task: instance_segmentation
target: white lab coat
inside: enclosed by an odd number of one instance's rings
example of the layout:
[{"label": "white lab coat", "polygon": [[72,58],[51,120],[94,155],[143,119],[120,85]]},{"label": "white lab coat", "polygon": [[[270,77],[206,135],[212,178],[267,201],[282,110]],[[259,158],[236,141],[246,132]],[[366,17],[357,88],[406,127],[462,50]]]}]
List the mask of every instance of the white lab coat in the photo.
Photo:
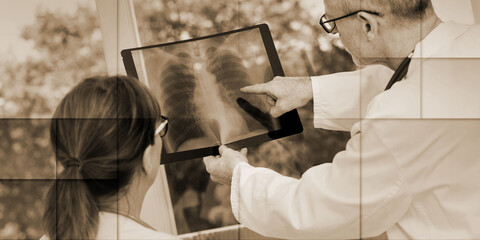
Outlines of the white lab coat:
[{"label": "white lab coat", "polygon": [[99,227],[97,235],[97,239],[136,239],[163,240],[175,240],[180,239],[173,235],[161,232],[156,231],[152,229],[148,228],[133,220],[124,216],[112,213],[106,212],[100,212],[99,219]]},{"label": "white lab coat", "polygon": [[351,139],[347,142],[346,150],[338,153],[331,163],[322,164],[311,168],[298,179],[287,177],[265,168],[255,168],[246,163],[238,164],[234,169],[231,186],[231,200],[233,212],[238,221],[253,230],[267,236],[298,239],[347,239],[376,236],[386,231],[390,239],[480,239],[480,46],[480,26],[469,26],[449,22],[441,24],[417,45],[406,78],[387,91],[383,91],[392,72],[380,66],[369,67],[361,71],[312,78],[314,93],[314,123],[316,127],[341,130],[351,129]]},{"label": "white lab coat", "polygon": [[[96,239],[103,240],[113,239],[117,240],[121,239],[130,240],[134,239],[143,240],[176,240],[181,239],[176,236],[161,232],[156,231],[152,229],[148,228],[137,222],[131,219],[124,216],[112,213],[106,212],[99,212],[99,222],[97,234]],[[39,240],[48,240],[49,238],[45,235]]]}]

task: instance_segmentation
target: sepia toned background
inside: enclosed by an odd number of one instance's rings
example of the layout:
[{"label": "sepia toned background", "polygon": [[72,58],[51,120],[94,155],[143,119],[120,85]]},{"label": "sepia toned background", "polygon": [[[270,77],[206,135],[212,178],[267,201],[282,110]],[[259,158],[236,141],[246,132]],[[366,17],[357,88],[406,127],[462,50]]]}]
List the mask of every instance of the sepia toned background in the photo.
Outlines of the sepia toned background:
[{"label": "sepia toned background", "polygon": [[[77,83],[87,76],[107,74],[106,66],[97,13],[94,0],[42,0],[1,0],[0,5],[0,51],[1,55],[0,62],[0,239],[37,239],[42,236],[41,219],[43,208],[43,198],[48,187],[55,180],[56,166],[49,142],[49,118],[62,97]],[[320,0],[201,0],[133,0],[142,45],[163,43],[207,35],[262,23],[269,25],[282,65],[287,76],[319,75],[356,69],[350,57],[345,51],[339,39],[327,36],[317,21],[323,13],[323,6]],[[166,165],[168,182],[178,234],[237,224],[230,210],[229,187],[211,182],[201,159]],[[249,159],[253,166],[266,166],[289,176],[298,177],[311,166],[331,160],[336,152],[344,149],[349,133],[313,129],[311,104],[298,110],[305,129],[304,133],[249,148]],[[474,23],[468,0],[437,0],[447,7],[438,8],[439,16],[460,16],[460,21]]]}]

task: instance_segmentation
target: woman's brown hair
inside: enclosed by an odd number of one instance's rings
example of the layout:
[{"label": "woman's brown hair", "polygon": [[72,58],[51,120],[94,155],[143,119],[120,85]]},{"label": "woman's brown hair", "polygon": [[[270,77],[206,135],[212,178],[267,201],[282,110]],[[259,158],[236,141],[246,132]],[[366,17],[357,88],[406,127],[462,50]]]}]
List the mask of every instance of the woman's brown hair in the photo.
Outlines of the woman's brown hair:
[{"label": "woman's brown hair", "polygon": [[85,79],[70,91],[59,104],[53,116],[51,124],[51,141],[57,161],[65,169],[60,173],[47,194],[44,216],[44,224],[47,235],[50,239],[93,239],[97,235],[99,214],[104,205],[119,198],[118,194],[129,184],[135,171],[142,168],[143,155],[147,147],[154,143],[154,134],[156,122],[160,115],[160,109],[158,103],[149,90],[136,79],[125,76],[97,77]]}]

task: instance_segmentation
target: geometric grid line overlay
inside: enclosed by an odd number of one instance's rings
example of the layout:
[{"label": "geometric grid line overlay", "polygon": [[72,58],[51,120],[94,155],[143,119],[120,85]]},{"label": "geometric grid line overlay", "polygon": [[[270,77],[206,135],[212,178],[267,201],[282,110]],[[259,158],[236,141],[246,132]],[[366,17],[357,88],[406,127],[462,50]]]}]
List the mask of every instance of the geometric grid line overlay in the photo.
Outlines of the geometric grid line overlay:
[{"label": "geometric grid line overlay", "polygon": [[420,84],[421,110],[421,114],[422,118],[434,118],[455,119],[468,118],[472,119],[476,118],[480,118],[480,94],[477,93],[480,88],[479,73],[478,68],[480,65],[480,58],[478,58],[470,57],[461,58],[457,57],[446,58],[436,57],[430,58],[422,62],[419,73]]},{"label": "geometric grid line overlay", "polygon": [[[480,196],[477,190],[480,186],[480,181],[478,157],[480,142],[480,119],[372,119],[361,121],[362,133],[361,146],[361,196],[362,218],[362,235],[364,236],[379,227],[379,223],[385,223],[394,231],[403,228],[408,232],[414,234],[423,234],[421,238],[429,239],[437,238],[443,234],[448,234],[449,227],[442,229],[438,226],[446,226],[444,222],[453,219],[470,219],[470,221],[452,221],[449,226],[461,229],[468,229],[480,221],[477,207]],[[419,211],[425,206],[426,212],[421,212],[433,220],[424,221],[418,221]],[[435,229],[433,235],[426,235],[421,229]],[[450,235],[456,239],[463,236],[461,232],[454,236]],[[463,207],[459,208],[457,203],[462,203]],[[423,226],[421,222],[429,224]],[[418,222],[412,225],[412,221]]]},{"label": "geometric grid line overlay", "polygon": [[[480,186],[478,156],[480,129],[480,119],[466,120],[453,119],[430,120],[366,120],[361,122],[361,138],[355,134],[347,147],[347,153],[339,154],[332,165],[332,174],[325,174],[326,167],[312,169],[302,176],[304,187],[310,181],[312,188],[307,191],[295,191],[296,196],[320,196],[334,194],[336,201],[341,196],[350,196],[330,205],[329,198],[317,197],[313,207],[304,206],[307,210],[323,209],[316,214],[304,214],[304,220],[311,216],[314,222],[322,222],[322,216],[330,216],[327,212],[331,209],[348,210],[360,205],[362,209],[362,236],[378,235],[399,221],[401,227],[408,227],[412,225],[405,222],[418,215],[415,207],[411,207],[410,202],[418,205],[431,206],[427,211],[428,215],[438,217],[431,220],[438,227],[450,219],[462,219],[457,210],[464,202],[471,211],[464,208],[460,214],[479,220],[478,205],[480,194],[477,190]],[[248,206],[236,213],[240,218],[253,220],[248,222],[257,222],[259,226],[281,223],[273,218],[267,223],[258,218],[258,214],[265,216],[280,216],[279,219],[288,219],[285,214],[291,213],[292,219],[297,219],[302,211],[300,207],[287,204],[293,195],[286,192],[268,195],[279,203],[274,205],[261,205],[265,198],[260,194],[256,195],[250,192],[264,192],[264,187],[275,180],[272,174],[267,174],[265,184],[251,180],[251,185],[242,185],[246,189],[236,196],[240,199],[238,207]],[[358,212],[351,211],[347,214],[341,214],[346,212],[336,211],[332,216],[341,216],[339,223],[344,222],[346,217],[357,218]],[[351,185],[356,186],[359,171],[361,174],[361,195]],[[442,201],[443,209],[434,209],[435,204],[429,204],[436,200]],[[334,191],[322,190],[322,182],[327,182],[329,187]],[[302,223],[311,221],[297,221],[297,227],[302,229]],[[428,225],[413,230],[422,233],[421,229],[428,229]],[[254,169],[260,174],[251,176],[261,178],[261,169]],[[320,175],[325,176],[320,183],[315,183]],[[361,160],[356,153],[360,144]],[[466,224],[475,224],[480,221],[466,221]],[[464,225],[464,229],[471,229],[475,226]],[[256,231],[265,232],[269,231],[257,227]],[[464,224],[464,221],[456,221],[452,224]],[[336,217],[326,218],[331,223]],[[321,224],[317,232],[323,232]],[[282,188],[287,188],[290,184],[284,184]],[[335,174],[340,176],[335,182]],[[354,201],[361,196],[361,201]],[[448,217],[440,216],[443,212]],[[315,192],[314,186],[319,187]],[[350,206],[346,203],[354,202]],[[422,222],[428,224],[430,220]]]},{"label": "geometric grid line overlay", "polygon": [[[62,164],[56,164],[56,158],[69,158],[64,153],[57,151],[56,146],[52,146],[50,137],[51,131],[51,119],[41,119],[33,118],[29,119],[19,118],[8,118],[6,119],[0,119],[0,162],[2,166],[0,169],[0,179],[56,179],[63,170]],[[123,118],[106,118],[104,119],[84,118],[70,119],[56,119],[57,124],[65,123],[72,126],[88,122],[93,125],[99,121],[105,121],[115,125],[117,121],[130,120]],[[99,161],[92,161],[87,155],[86,159],[81,159],[84,170],[91,168],[91,170],[101,167],[94,163]],[[62,144],[73,139],[69,139],[75,134],[62,134],[68,138],[63,140],[55,139],[55,144]],[[113,149],[113,153],[107,156],[109,161],[116,160],[118,149]],[[111,134],[122,136],[129,133],[118,129]],[[82,132],[76,135],[87,134],[96,134],[96,132],[81,128]],[[104,177],[101,179],[116,179],[115,170],[113,176]],[[82,178],[97,178],[86,175]],[[117,146],[117,143],[112,142],[110,146]],[[113,138],[117,140],[117,136]],[[95,150],[96,153],[100,152]]]},{"label": "geometric grid line overlay", "polygon": [[[335,121],[346,121],[346,122],[355,124],[362,121],[366,120],[373,121],[379,120],[386,121],[390,120],[411,121],[441,121],[448,120],[459,121],[463,121],[480,120],[480,116],[478,117],[422,117],[424,118],[418,117],[400,117],[394,116],[396,117],[374,117],[352,118],[339,118],[319,117],[314,119],[317,119]],[[314,130],[319,130],[319,128],[315,128]],[[351,127],[354,125],[350,126]]]},{"label": "geometric grid line overlay", "polygon": [[[105,221],[103,211],[110,211],[118,208],[118,201],[120,197],[125,196],[126,192],[119,193],[118,188],[118,180],[102,179],[57,179],[52,187],[55,195],[55,199],[47,199],[54,202],[52,207],[52,202],[47,203],[55,211],[51,214],[55,223],[56,234],[63,235],[70,230],[65,229],[65,222],[69,221],[70,217],[80,216],[86,212],[92,213],[98,211],[98,230],[102,229],[103,236],[99,239],[103,239],[108,236],[108,239],[113,239],[118,236],[118,221],[112,217]],[[80,226],[80,229],[84,229],[85,226]],[[110,230],[107,232],[103,231],[106,229]],[[86,204],[95,204],[95,207],[91,205]]]},{"label": "geometric grid line overlay", "polygon": [[[119,226],[116,214],[112,215],[118,207],[117,201],[120,197],[126,195],[115,190],[103,195],[99,198],[95,196],[93,200],[98,208],[86,205],[84,203],[93,203],[85,199],[85,197],[90,198],[92,194],[85,194],[91,186],[100,185],[105,186],[110,185],[106,188],[113,189],[117,188],[117,180],[64,179],[58,179],[56,180],[34,181],[20,181],[29,183],[26,187],[19,184],[15,184],[10,192],[18,193],[20,191],[25,191],[29,187],[33,189],[33,184],[42,183],[34,194],[25,194],[20,196],[20,198],[27,198],[26,200],[20,199],[21,202],[31,201],[32,197],[36,199],[35,206],[26,205],[27,208],[33,207],[36,209],[27,211],[32,213],[30,218],[35,218],[35,224],[28,224],[27,227],[32,227],[31,232],[35,233],[27,239],[37,239],[41,236],[47,234],[42,226],[44,211],[47,206],[50,210],[47,218],[51,228],[53,223],[53,228],[58,236],[59,232],[62,235],[70,230],[64,226],[72,221],[71,216],[81,216],[80,211],[83,213],[86,211],[95,212],[98,210],[98,230],[103,235],[98,239],[117,239]],[[15,196],[6,196],[7,201],[14,202]],[[8,233],[0,233],[0,240],[5,236],[9,236]],[[18,234],[14,236],[20,236],[17,232],[25,232],[25,229],[14,231]],[[85,226],[79,225],[77,229],[84,229]],[[19,180],[5,181],[8,182],[14,182]],[[17,208],[16,212],[24,212],[19,210]],[[20,221],[24,223],[30,221]],[[97,188],[97,192],[95,195],[99,194]],[[14,216],[14,211],[11,215]]]},{"label": "geometric grid line overlay", "polygon": [[[436,57],[427,58],[413,59],[407,74],[407,78],[395,84],[390,91],[385,92],[379,91],[374,94],[370,94],[368,98],[365,97],[371,88],[375,88],[377,84],[371,82],[368,77],[361,77],[361,82],[370,86],[361,88],[360,98],[353,98],[353,100],[361,99],[362,103],[362,111],[361,116],[368,118],[375,118],[371,111],[369,115],[367,110],[380,106],[387,106],[385,110],[388,116],[403,118],[416,118],[469,119],[480,118],[480,95],[471,89],[480,89],[479,73],[477,69],[480,64],[480,58],[468,57],[452,57],[448,58]],[[343,102],[337,105],[343,108],[349,104]],[[395,110],[402,110],[401,115],[395,114]]]},{"label": "geometric grid line overlay", "polygon": [[[140,153],[131,154],[125,151],[128,137],[137,131],[141,131],[141,125],[135,124],[147,118],[125,118],[120,117],[116,118],[56,118],[52,120],[52,124],[55,146],[55,154],[58,162],[57,173],[57,179],[76,179],[117,180],[117,175],[127,174],[132,171],[133,160],[141,157]],[[128,129],[123,129],[116,127],[119,124],[130,124],[133,126]],[[155,121],[157,117],[148,117],[148,119]],[[140,143],[135,142],[137,148],[141,148]],[[123,181],[126,179],[118,179]]]},{"label": "geometric grid line overlay", "polygon": [[44,208],[44,197],[54,180],[0,180],[0,239],[39,239],[44,233],[42,226],[42,219]]},{"label": "geometric grid line overlay", "polygon": [[7,119],[0,119],[0,179],[55,179],[55,160],[50,141],[50,119],[36,119],[11,118]]},{"label": "geometric grid line overlay", "polygon": [[[201,158],[180,163],[165,165],[172,203],[174,210],[178,234],[183,234],[220,227],[229,226],[237,223],[231,212],[229,195],[230,191],[229,186],[213,183],[205,170],[205,166]],[[305,130],[299,134],[254,146],[248,147],[248,158],[251,165],[261,167],[267,167],[287,176],[298,178],[311,166],[325,162],[331,161],[335,153],[342,150],[349,135],[347,132],[334,132],[321,129],[313,129],[312,107],[311,103],[305,107],[298,109]]]}]

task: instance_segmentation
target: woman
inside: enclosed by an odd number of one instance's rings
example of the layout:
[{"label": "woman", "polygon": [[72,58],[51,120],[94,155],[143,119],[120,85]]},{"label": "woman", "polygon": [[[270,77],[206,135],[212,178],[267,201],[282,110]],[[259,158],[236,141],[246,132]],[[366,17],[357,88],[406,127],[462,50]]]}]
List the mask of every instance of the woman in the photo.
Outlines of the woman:
[{"label": "woman", "polygon": [[166,119],[161,117],[158,103],[149,90],[137,80],[129,77],[100,77],[85,79],[67,94],[56,109],[51,125],[51,140],[57,160],[63,168],[56,181],[47,194],[44,222],[46,234],[43,239],[134,239],[176,239],[175,236],[158,232],[139,219],[142,203],[147,191],[154,181],[158,172],[162,142],[161,138],[166,132]]}]

